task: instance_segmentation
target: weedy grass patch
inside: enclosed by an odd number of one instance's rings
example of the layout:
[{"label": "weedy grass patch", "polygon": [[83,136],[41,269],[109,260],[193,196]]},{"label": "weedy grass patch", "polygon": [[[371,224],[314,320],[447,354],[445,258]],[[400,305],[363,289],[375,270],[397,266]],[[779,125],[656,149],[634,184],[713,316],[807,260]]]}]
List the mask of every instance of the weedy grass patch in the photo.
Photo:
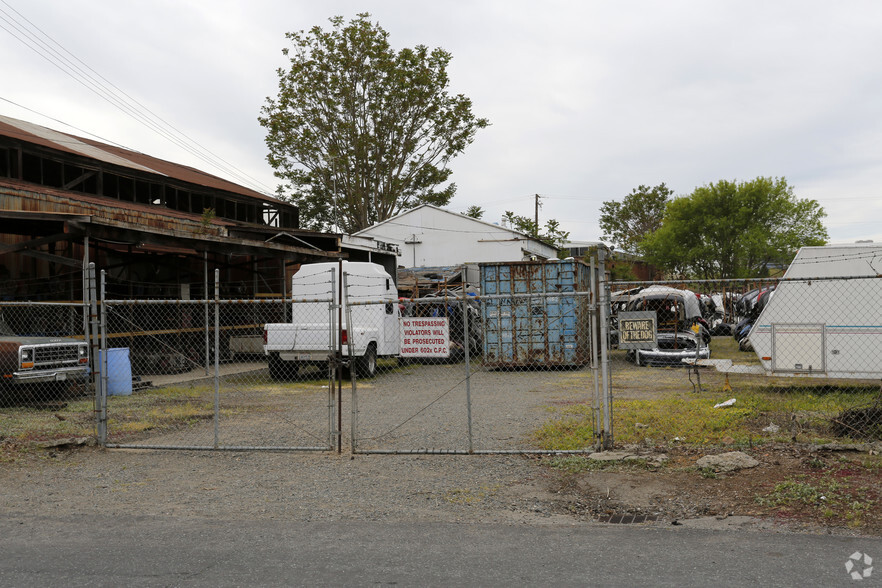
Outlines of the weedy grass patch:
[{"label": "weedy grass patch", "polygon": [[591,415],[591,408],[586,405],[574,405],[588,410],[589,415],[568,415],[547,420],[533,435],[540,448],[548,450],[573,450],[589,448],[594,445],[594,428]]},{"label": "weedy grass patch", "polygon": [[[793,388],[782,389],[776,382],[741,387],[738,392],[664,393],[649,399],[615,399],[612,410],[614,439],[618,442],[659,445],[678,443],[697,445],[750,445],[771,441],[784,442],[795,441],[813,443],[862,441],[836,435],[832,425],[837,415],[849,407],[869,402],[878,395],[878,390],[868,386]],[[591,447],[594,441],[593,409],[590,404],[582,403],[547,408],[553,416],[534,433],[534,439],[541,448],[551,450],[571,450]],[[728,396],[736,398],[734,406],[714,408]]]},{"label": "weedy grass patch", "polygon": [[[207,386],[160,388],[138,392],[127,396],[112,396],[108,398],[108,428],[115,442],[155,429],[168,429],[195,424],[212,417],[213,411],[213,389]],[[13,461],[16,455],[26,451],[35,444],[70,438],[96,436],[95,405],[92,396],[84,396],[79,398],[41,404],[7,407],[0,414],[0,439],[3,449],[0,453],[4,461]]]},{"label": "weedy grass patch", "polygon": [[631,459],[623,461],[611,460],[613,461],[596,460],[588,457],[575,455],[567,456],[556,456],[549,459],[547,463],[550,467],[570,473],[575,474],[592,471],[616,471],[640,469],[652,469],[646,459]]},{"label": "weedy grass patch", "polygon": [[714,359],[729,359],[738,364],[743,365],[759,365],[760,361],[755,353],[751,351],[747,352],[740,350],[738,341],[730,336],[719,336],[713,337],[711,345]]},{"label": "weedy grass patch", "polygon": [[[112,443],[129,442],[151,433],[176,430],[199,425],[214,417],[215,394],[213,381],[208,377],[192,383],[139,390],[130,395],[114,395],[107,398],[107,421],[108,441]],[[27,451],[35,444],[64,439],[96,436],[96,417],[94,400],[90,394],[75,398],[3,407],[0,417],[0,461],[13,461],[17,454]],[[301,394],[313,394],[327,384],[320,369],[306,373],[307,379],[294,382],[276,382],[264,374],[242,374],[224,377],[219,412],[220,417],[230,417],[247,413],[271,413],[289,408],[291,396]]]},{"label": "weedy grass patch", "polygon": [[[196,425],[212,419],[214,415],[214,386],[198,385],[196,386],[174,386],[143,391],[127,396],[115,396],[108,399],[108,441],[116,443],[131,440],[148,431],[168,431]],[[221,406],[220,416],[228,416],[234,413],[232,409]]]},{"label": "weedy grass patch", "polygon": [[0,441],[11,444],[46,441],[60,438],[86,436],[94,433],[94,405],[91,398],[79,399],[47,403],[42,405],[4,408],[0,415]]},{"label": "weedy grass patch", "polygon": [[453,504],[462,504],[466,505],[480,502],[489,497],[496,495],[500,487],[498,484],[491,486],[483,486],[479,488],[454,488],[446,491],[443,497],[443,501]]},{"label": "weedy grass patch", "polygon": [[38,444],[60,439],[81,438],[95,435],[94,406],[92,398],[84,397],[42,403],[37,405],[6,407],[0,413],[0,463],[8,463],[14,461],[23,454],[32,452]]},{"label": "weedy grass patch", "polygon": [[864,465],[859,459],[841,459],[821,469],[812,469],[806,473],[790,476],[774,485],[769,491],[756,497],[756,502],[778,514],[792,517],[807,516],[831,522],[840,522],[855,528],[863,527],[869,518],[878,518],[880,491],[878,471]]}]

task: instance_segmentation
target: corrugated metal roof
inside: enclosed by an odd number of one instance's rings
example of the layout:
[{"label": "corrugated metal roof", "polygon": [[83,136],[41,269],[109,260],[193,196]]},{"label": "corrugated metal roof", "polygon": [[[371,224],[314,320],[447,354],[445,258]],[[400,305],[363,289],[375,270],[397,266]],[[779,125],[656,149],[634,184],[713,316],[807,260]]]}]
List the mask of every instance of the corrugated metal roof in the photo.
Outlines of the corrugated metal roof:
[{"label": "corrugated metal roof", "polygon": [[134,151],[93,140],[57,131],[28,122],[0,116],[0,135],[44,147],[78,155],[113,165],[123,167],[142,172],[151,173],[210,188],[221,190],[277,204],[280,200],[196,169],[156,158]]}]

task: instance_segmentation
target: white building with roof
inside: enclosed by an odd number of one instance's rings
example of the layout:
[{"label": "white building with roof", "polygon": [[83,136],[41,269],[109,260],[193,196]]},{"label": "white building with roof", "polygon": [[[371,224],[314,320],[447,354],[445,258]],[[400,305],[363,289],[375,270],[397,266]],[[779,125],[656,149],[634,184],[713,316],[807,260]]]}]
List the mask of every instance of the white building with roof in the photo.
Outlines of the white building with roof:
[{"label": "white building with roof", "polygon": [[395,245],[400,253],[399,265],[407,268],[445,266],[467,263],[492,262],[510,262],[534,259],[556,259],[558,250],[545,243],[515,230],[453,212],[428,204],[424,204],[358,232],[353,236],[368,238],[388,246]]}]

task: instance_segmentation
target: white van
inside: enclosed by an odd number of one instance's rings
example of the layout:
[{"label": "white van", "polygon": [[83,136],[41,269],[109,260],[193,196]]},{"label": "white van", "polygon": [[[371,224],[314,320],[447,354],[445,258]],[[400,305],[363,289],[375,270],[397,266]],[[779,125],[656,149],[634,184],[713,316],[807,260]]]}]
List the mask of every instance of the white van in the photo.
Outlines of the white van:
[{"label": "white van", "polygon": [[[343,261],[342,268],[351,305],[342,307],[342,323],[338,329],[338,310],[332,306],[339,299],[338,292],[340,264],[336,262],[304,264],[292,278],[292,322],[264,325],[264,352],[267,357],[271,376],[278,380],[294,378],[302,365],[326,365],[336,349],[338,332],[343,339],[342,352],[345,358],[352,351],[352,364],[359,377],[373,377],[376,372],[378,357],[398,356],[400,348],[400,315],[397,292],[393,279],[382,266],[373,263]],[[348,324],[350,309],[352,324]]]}]

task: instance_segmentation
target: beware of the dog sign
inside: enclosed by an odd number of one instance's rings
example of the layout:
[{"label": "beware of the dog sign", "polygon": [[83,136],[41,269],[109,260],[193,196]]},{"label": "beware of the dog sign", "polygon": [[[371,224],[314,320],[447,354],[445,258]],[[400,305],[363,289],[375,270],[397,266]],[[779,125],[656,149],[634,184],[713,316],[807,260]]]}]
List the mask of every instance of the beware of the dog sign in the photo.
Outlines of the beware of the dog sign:
[{"label": "beware of the dog sign", "polygon": [[655,311],[636,311],[634,312],[620,312],[618,316],[619,336],[619,349],[651,349],[656,346],[657,326],[657,320]]}]

